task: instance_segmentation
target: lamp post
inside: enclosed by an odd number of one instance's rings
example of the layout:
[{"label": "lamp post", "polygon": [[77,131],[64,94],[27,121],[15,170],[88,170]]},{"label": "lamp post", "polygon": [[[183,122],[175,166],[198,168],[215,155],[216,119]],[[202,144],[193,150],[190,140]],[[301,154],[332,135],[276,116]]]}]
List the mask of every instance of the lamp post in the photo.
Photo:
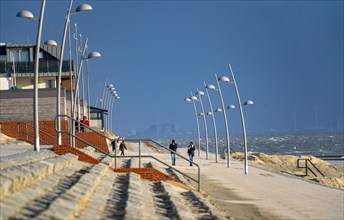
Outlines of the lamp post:
[{"label": "lamp post", "polygon": [[218,88],[218,89],[213,85],[209,84],[208,86],[207,84],[207,89],[212,89],[210,90],[218,91],[219,93],[222,106],[222,109],[218,109],[214,111],[216,112],[223,112],[224,121],[225,125],[226,132],[227,150],[227,167],[230,167],[230,145],[229,138],[228,123],[226,114],[224,104],[223,98],[220,86],[218,80],[216,73],[215,75],[216,80]]},{"label": "lamp post", "polygon": [[102,98],[102,103],[100,107],[103,109],[104,102],[105,98],[105,92],[107,87],[108,81],[108,80],[107,78],[104,84],[102,96],[101,100]]},{"label": "lamp post", "polygon": [[[83,60],[85,60],[99,57],[102,55],[98,52],[93,52],[89,53],[87,57],[84,57],[85,51],[85,46],[83,52],[81,59],[80,57],[80,63],[79,68],[77,74],[79,77],[82,68],[83,62]],[[77,78],[76,86],[76,90],[74,98],[76,101],[79,94],[79,81],[80,77]],[[74,102],[73,113],[74,111],[75,108],[76,110],[76,103],[78,102]],[[88,40],[86,37],[86,40],[85,45],[86,45]],[[79,111],[78,114],[79,116]],[[73,134],[74,136],[74,133]]]},{"label": "lamp post", "polygon": [[107,116],[107,120],[104,120],[105,125],[104,125],[106,130],[110,129],[109,128],[109,114],[110,114],[109,110],[109,106],[111,95],[111,93],[115,91],[115,89],[113,85],[114,84],[110,84],[107,86],[108,90],[107,93],[105,95],[105,100],[104,109],[106,109],[108,111]]},{"label": "lamp post", "polygon": [[88,117],[90,121],[90,107],[91,103],[90,96],[90,87],[89,72],[88,63],[88,59],[86,59],[86,70],[87,86],[87,90],[88,106]]},{"label": "lamp post", "polygon": [[39,68],[39,55],[40,47],[41,35],[44,17],[45,6],[46,0],[42,0],[40,15],[39,19],[34,18],[33,14],[29,11],[21,11],[15,16],[39,21],[36,43],[34,71],[34,98],[33,109],[34,129],[34,151],[40,151],[40,147],[39,128],[38,107],[38,90]]},{"label": "lamp post", "polygon": [[[89,53],[87,57],[82,57],[81,58],[81,59],[78,71],[78,75],[79,75],[82,68],[83,62],[81,61],[90,59],[94,58],[101,57],[101,54],[98,52],[92,52],[90,53]],[[79,88],[78,90],[79,85],[79,81],[80,77],[78,77],[76,85],[76,90],[75,97],[77,97],[79,92]],[[87,44],[87,40],[86,38],[86,43],[84,44]],[[75,105],[74,108],[75,110]],[[84,52],[83,55],[84,56]],[[85,53],[85,50],[84,51]]]},{"label": "lamp post", "polygon": [[[238,89],[232,69],[230,64],[228,64],[229,68],[232,78],[236,93],[236,95],[240,112],[242,125],[243,131],[244,150],[245,166],[245,174],[248,174],[248,170],[247,155],[247,145],[246,130],[244,116],[242,108],[243,105],[249,105],[253,104],[253,101],[249,100],[247,100],[242,106],[241,102]],[[221,76],[223,82],[224,81],[228,83],[230,83],[230,81],[228,77],[223,76],[222,78]]]},{"label": "lamp post", "polygon": [[117,94],[113,94],[113,98],[110,106],[110,113],[111,117],[110,117],[111,119],[109,125],[110,123],[110,130],[113,131],[112,123],[112,119],[113,113],[112,115],[113,111],[113,106],[116,99],[120,99],[119,95],[116,93]]},{"label": "lamp post", "polygon": [[205,133],[206,149],[206,160],[208,160],[209,159],[208,154],[209,147],[208,142],[208,134],[206,118],[203,105],[202,101],[201,96],[204,96],[205,95],[203,91],[199,91],[198,88],[196,94],[197,94],[199,99],[202,112],[202,114],[201,114],[203,117]]},{"label": "lamp post", "polygon": [[200,131],[198,118],[196,106],[194,100],[197,99],[195,96],[194,97],[191,91],[191,97],[189,98],[185,98],[184,101],[193,103],[195,116],[196,118],[197,131],[198,137],[198,156],[200,156],[200,146],[201,148],[200,141]]},{"label": "lamp post", "polygon": [[[70,0],[65,23],[64,31],[62,39],[60,56],[59,63],[59,70],[57,80],[57,106],[56,113],[58,116],[61,112],[61,108],[60,104],[61,100],[61,80],[63,61],[64,49],[67,31],[67,28],[70,22],[70,18],[69,20],[71,14],[75,14],[84,11],[88,11],[93,10],[91,6],[87,4],[82,4],[77,7],[75,12],[71,12],[72,5],[74,0]],[[57,144],[60,145],[62,144],[62,137],[60,132],[59,131],[57,134]],[[57,119],[57,127],[58,131],[62,130],[61,129],[61,120],[59,116]]]},{"label": "lamp post", "polygon": [[204,84],[206,92],[206,96],[208,97],[208,101],[210,106],[210,112],[207,113],[207,115],[211,115],[212,116],[212,120],[214,129],[215,147],[215,161],[217,164],[218,160],[218,146],[217,131],[215,118],[213,109],[212,104],[208,90],[207,86],[204,81]]},{"label": "lamp post", "polygon": [[111,114],[110,107],[111,107],[114,96],[116,93],[115,89],[113,87],[109,92],[109,99],[107,105],[108,113],[107,124],[107,128],[110,132],[111,131],[111,127],[110,122]]}]

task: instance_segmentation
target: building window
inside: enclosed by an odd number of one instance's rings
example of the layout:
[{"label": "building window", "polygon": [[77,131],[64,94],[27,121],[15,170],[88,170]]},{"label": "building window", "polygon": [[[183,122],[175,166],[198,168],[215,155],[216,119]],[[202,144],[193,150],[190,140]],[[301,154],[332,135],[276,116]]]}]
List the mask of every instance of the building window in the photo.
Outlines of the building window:
[{"label": "building window", "polygon": [[91,112],[91,118],[89,119],[102,119],[102,116],[100,112]]},{"label": "building window", "polygon": [[29,60],[29,53],[28,49],[17,49],[13,50],[10,50],[10,61],[13,62],[28,62]]},{"label": "building window", "polygon": [[46,88],[55,88],[55,80],[45,80]]}]

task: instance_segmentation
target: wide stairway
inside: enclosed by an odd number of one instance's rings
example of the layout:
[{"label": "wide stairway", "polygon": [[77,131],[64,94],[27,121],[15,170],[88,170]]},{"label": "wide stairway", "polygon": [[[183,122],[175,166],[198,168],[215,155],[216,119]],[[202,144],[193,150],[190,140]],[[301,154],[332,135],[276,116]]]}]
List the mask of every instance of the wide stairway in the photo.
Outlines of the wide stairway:
[{"label": "wide stairway", "polygon": [[139,174],[132,172],[123,172],[129,168],[138,168],[138,159],[116,159],[118,169],[114,170],[115,160],[103,154],[96,152],[91,146],[81,150],[102,163],[92,164],[78,160],[78,156],[73,154],[65,154],[60,156],[49,150],[42,150],[38,152],[28,152],[9,156],[1,158],[0,169],[0,219],[136,219],[225,219],[224,215],[197,191],[186,185],[187,181],[181,176],[171,170],[159,167],[152,161],[143,164],[143,170],[154,169],[169,177],[161,181],[145,175],[145,171]]}]

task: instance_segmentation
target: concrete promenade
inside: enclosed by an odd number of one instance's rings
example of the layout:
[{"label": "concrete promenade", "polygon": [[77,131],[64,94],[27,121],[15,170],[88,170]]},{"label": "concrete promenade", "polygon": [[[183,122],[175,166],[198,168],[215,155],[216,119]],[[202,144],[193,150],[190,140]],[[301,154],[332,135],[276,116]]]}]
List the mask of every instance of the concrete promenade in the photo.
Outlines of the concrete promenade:
[{"label": "concrete promenade", "polygon": [[[208,195],[213,203],[221,210],[226,211],[227,215],[236,219],[325,219],[327,220],[344,219],[344,191],[328,187],[315,183],[306,181],[302,178],[290,175],[273,172],[259,168],[249,166],[249,173],[245,176],[243,162],[231,159],[231,167],[227,169],[227,164],[225,160],[219,159],[219,163],[215,163],[214,154],[210,154],[210,159],[205,161],[205,152],[201,152],[201,156],[199,157],[196,149],[194,161],[201,166],[201,186],[203,193]],[[188,163],[177,157],[176,168],[197,178],[197,170],[195,166],[190,167]],[[142,153],[150,153],[169,162],[171,161],[169,153],[156,153],[154,149],[147,150],[143,148]],[[186,157],[186,148],[180,148],[178,152]],[[136,150],[131,148],[135,152]]]},{"label": "concrete promenade", "polygon": [[[324,219],[329,220],[344,219],[344,191],[319,185],[290,175],[281,174],[250,166],[248,175],[244,175],[244,170],[243,163],[235,160],[231,160],[231,167],[227,168],[225,160],[219,160],[219,164],[214,162],[214,155],[210,153],[210,160],[205,160],[205,153],[201,151],[201,156],[197,156],[196,150],[195,162],[201,166],[201,184],[202,194],[208,199],[220,210],[224,211],[227,218],[240,219]],[[168,163],[171,163],[170,154],[158,148],[152,148],[142,144],[141,149],[142,155],[152,155]],[[25,151],[33,151],[33,146],[0,146],[0,157],[8,156],[8,155]],[[197,168],[194,166],[190,167],[188,163],[177,157],[177,163],[176,168],[190,175],[197,179]],[[128,150],[126,151],[126,155],[138,155],[138,144],[127,143]],[[179,148],[178,152],[186,156],[186,148]],[[190,182],[190,185],[197,189],[195,182]],[[164,165],[154,162],[163,169],[165,169]],[[147,158],[141,161],[144,163],[148,160]],[[78,167],[74,165],[70,168]]]}]

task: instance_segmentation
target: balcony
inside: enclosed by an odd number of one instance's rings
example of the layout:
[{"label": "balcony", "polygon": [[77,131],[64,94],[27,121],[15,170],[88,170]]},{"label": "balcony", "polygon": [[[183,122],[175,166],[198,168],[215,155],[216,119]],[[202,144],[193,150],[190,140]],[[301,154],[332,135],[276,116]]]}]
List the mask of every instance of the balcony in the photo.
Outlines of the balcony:
[{"label": "balcony", "polygon": [[[13,62],[0,61],[0,74],[4,75],[9,76],[15,73],[17,77],[30,77],[34,75],[34,62],[14,62],[15,66],[14,67]],[[57,76],[59,65],[59,61],[55,60],[40,60],[39,65],[39,74],[43,76]],[[69,61],[63,61],[62,68],[62,75],[69,75],[70,70],[74,71],[73,65],[73,61],[71,68],[70,68]]]}]

